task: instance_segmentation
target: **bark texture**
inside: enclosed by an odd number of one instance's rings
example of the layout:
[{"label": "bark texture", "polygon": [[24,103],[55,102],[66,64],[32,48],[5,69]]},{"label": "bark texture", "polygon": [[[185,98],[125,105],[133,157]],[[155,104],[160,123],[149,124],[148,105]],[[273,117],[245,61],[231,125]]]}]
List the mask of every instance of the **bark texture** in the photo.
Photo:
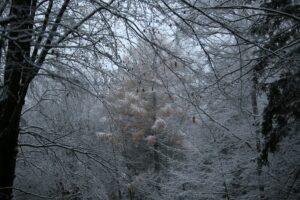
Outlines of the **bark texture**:
[{"label": "bark texture", "polygon": [[12,192],[13,182],[15,175],[15,170],[19,129],[19,125],[21,113],[29,83],[32,78],[30,74],[30,65],[28,61],[30,54],[30,45],[33,20],[32,10],[33,6],[31,1],[18,0],[13,0],[11,6],[10,15],[16,17],[15,21],[11,22],[8,28],[8,32],[9,38],[6,57],[6,61],[4,79],[4,83],[1,89],[0,98],[0,200],[5,200],[12,199]]}]

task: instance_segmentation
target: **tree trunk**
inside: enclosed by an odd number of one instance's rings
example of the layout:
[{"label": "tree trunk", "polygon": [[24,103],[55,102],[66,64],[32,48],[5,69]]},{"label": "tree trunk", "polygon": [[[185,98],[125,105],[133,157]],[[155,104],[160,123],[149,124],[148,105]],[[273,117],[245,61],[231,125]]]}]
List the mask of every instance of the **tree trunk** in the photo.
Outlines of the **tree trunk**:
[{"label": "tree trunk", "polygon": [[[154,162],[154,170],[155,172],[159,172],[160,168],[160,163],[158,150],[159,148],[158,139],[153,146],[154,150],[153,154]],[[156,117],[157,107],[157,102],[156,91],[155,93],[152,89],[153,94],[152,99],[153,103],[152,108],[153,106],[152,110],[153,108],[153,114],[152,119],[153,117],[153,123],[155,123],[157,116]],[[156,135],[156,132],[152,133],[155,135]]]},{"label": "tree trunk", "polygon": [[256,143],[257,157],[257,171],[258,179],[259,195],[261,200],[264,200],[265,198],[264,185],[262,175],[262,161],[260,156],[261,152],[261,137],[259,121],[258,116],[259,112],[258,114],[257,94],[257,82],[258,84],[256,71],[254,68],[253,77],[253,84],[251,96],[252,102],[252,109],[254,121],[253,125],[255,130]]},{"label": "tree trunk", "polygon": [[8,32],[9,38],[6,57],[6,62],[4,76],[4,84],[0,91],[0,200],[7,200],[12,199],[12,192],[13,182],[15,175],[15,169],[17,152],[17,148],[19,132],[19,125],[22,109],[29,84],[32,79],[29,75],[30,64],[28,62],[30,54],[30,44],[32,32],[33,17],[32,13],[32,1],[17,0],[13,0],[11,6],[10,15],[18,18],[10,24],[8,28]]}]

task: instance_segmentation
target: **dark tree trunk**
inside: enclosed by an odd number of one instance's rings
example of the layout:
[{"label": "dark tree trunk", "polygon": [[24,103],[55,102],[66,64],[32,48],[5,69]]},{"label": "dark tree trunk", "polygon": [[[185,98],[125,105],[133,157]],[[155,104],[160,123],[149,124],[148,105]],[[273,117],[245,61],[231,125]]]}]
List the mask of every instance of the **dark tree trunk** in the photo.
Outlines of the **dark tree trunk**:
[{"label": "dark tree trunk", "polygon": [[19,132],[19,125],[22,109],[29,84],[32,79],[30,72],[32,68],[29,62],[30,52],[30,43],[32,34],[33,14],[32,15],[33,9],[32,1],[28,0],[13,0],[12,2],[10,14],[12,16],[16,16],[17,19],[8,26],[8,32],[9,38],[6,57],[6,61],[4,77],[4,84],[0,90],[0,200],[7,200],[12,199],[12,192],[13,182],[15,175],[15,169],[17,152],[17,148]]},{"label": "dark tree trunk", "polygon": [[155,143],[153,147],[154,147],[154,170],[155,172],[159,172],[160,170],[160,164],[159,155],[158,151],[159,147],[158,143]]}]

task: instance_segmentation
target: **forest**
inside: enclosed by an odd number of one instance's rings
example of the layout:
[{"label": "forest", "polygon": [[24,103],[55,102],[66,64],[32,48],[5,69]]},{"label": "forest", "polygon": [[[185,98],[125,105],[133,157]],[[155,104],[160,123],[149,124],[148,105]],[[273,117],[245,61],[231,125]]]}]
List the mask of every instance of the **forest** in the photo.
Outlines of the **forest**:
[{"label": "forest", "polygon": [[300,200],[300,0],[0,0],[0,200],[223,200]]}]

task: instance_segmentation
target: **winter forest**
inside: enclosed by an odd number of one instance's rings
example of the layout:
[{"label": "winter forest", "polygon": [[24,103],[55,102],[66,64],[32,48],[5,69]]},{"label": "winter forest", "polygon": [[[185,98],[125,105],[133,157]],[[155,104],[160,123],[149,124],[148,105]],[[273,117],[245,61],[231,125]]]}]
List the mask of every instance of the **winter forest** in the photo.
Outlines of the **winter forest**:
[{"label": "winter forest", "polygon": [[0,200],[206,200],[300,200],[300,0],[0,0]]}]

